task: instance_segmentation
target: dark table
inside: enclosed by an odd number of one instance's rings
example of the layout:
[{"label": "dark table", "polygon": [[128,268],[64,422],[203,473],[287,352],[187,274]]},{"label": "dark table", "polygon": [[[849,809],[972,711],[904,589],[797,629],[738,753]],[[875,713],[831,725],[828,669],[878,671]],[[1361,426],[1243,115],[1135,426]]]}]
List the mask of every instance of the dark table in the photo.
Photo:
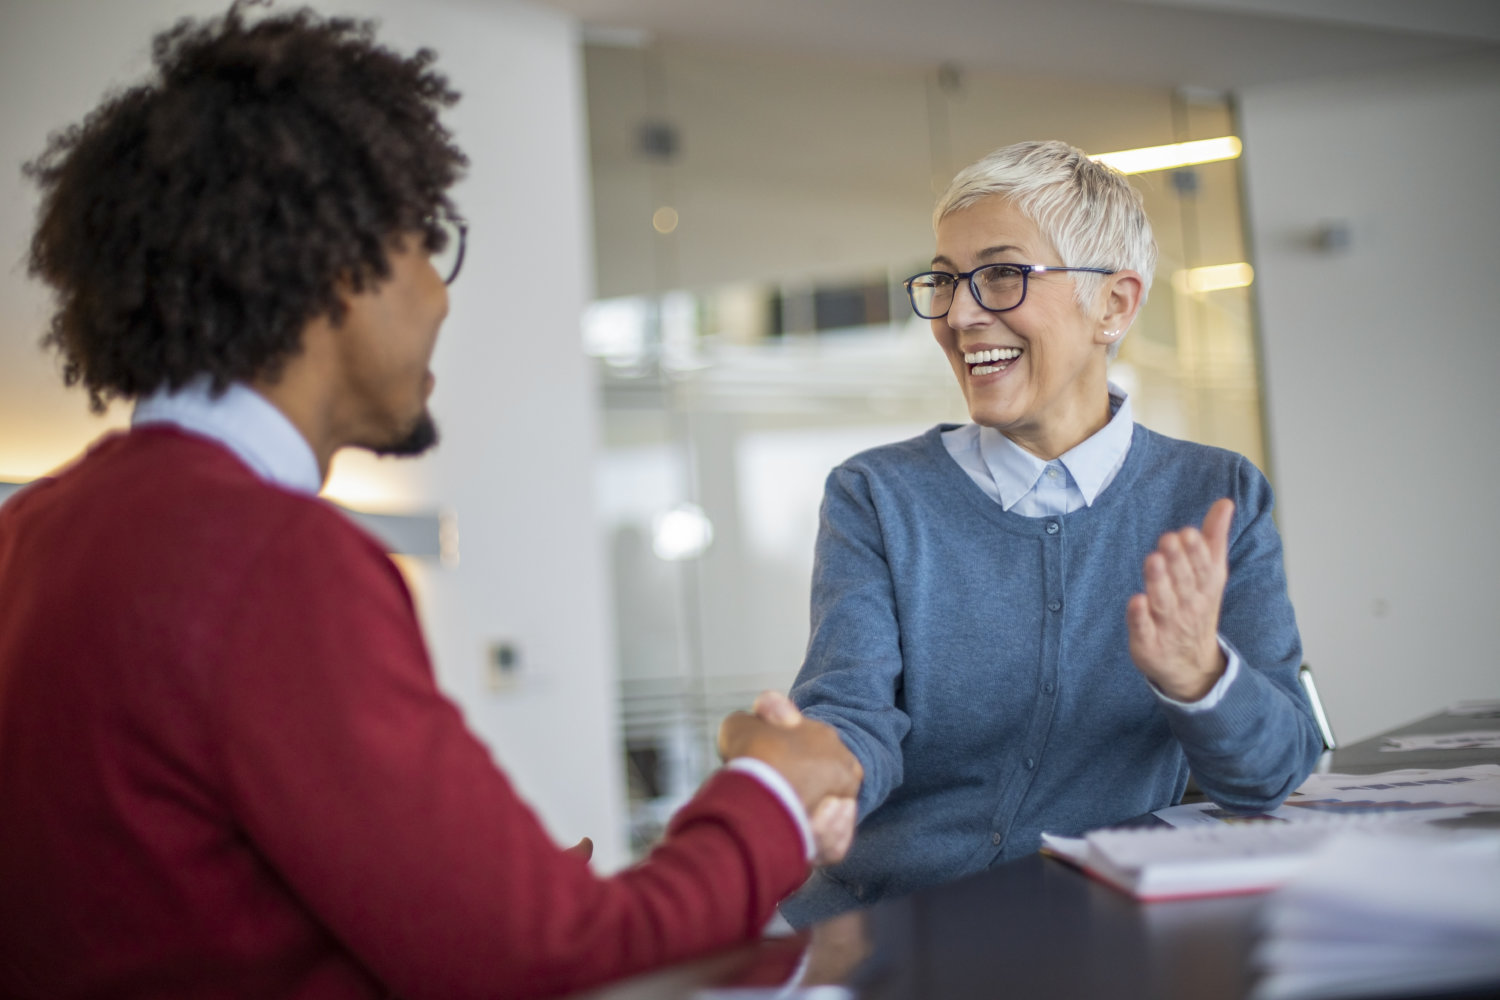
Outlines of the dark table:
[{"label": "dark table", "polygon": [[[843,916],[791,937],[764,941],[588,994],[594,1000],[642,1000],[646,998],[691,998],[700,990],[745,990],[777,987],[805,959],[804,985],[840,984],[863,1000],[959,1000],[966,998],[1116,998],[1120,1000],[1232,1000],[1246,995],[1254,981],[1250,957],[1264,895],[1254,895],[1143,904],[1039,853],[969,877]],[[1500,750],[1379,751],[1383,736],[1500,728],[1500,720],[1439,713],[1327,754],[1324,771],[1364,773],[1394,769],[1500,763]],[[1498,989],[1446,996],[1495,996]]]},{"label": "dark table", "polygon": [[1500,751],[1484,749],[1454,749],[1390,752],[1380,751],[1383,738],[1422,734],[1436,735],[1478,730],[1500,729],[1500,718],[1452,715],[1440,712],[1392,729],[1362,742],[1339,748],[1331,754],[1331,764],[1325,770],[1342,773],[1370,773],[1394,769],[1455,767],[1500,762]]}]

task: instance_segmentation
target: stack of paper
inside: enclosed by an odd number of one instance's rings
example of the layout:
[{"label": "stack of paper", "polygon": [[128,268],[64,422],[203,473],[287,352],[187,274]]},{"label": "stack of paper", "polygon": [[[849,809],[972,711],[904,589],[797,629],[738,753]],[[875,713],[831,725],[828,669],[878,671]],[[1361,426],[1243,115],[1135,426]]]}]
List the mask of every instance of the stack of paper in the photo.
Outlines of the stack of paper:
[{"label": "stack of paper", "polygon": [[1342,833],[1328,840],[1296,877],[1267,899],[1263,937],[1254,962],[1263,974],[1253,994],[1254,1000],[1306,1000],[1500,988],[1500,838],[1443,836],[1408,831],[1374,836]]}]

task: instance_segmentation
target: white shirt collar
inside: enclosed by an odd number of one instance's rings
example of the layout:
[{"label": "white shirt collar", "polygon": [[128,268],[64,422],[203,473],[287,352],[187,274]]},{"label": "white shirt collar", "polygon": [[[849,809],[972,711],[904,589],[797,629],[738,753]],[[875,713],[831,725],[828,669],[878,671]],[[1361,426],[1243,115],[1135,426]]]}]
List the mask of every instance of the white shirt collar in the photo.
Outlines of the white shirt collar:
[{"label": "white shirt collar", "polygon": [[217,442],[231,451],[261,478],[294,491],[315,494],[322,488],[322,478],[313,449],[286,416],[266,399],[243,384],[231,384],[220,396],[212,396],[209,376],[199,376],[177,391],[163,389],[136,402],[131,422],[133,427],[166,423]]},{"label": "white shirt collar", "polygon": [[[1060,456],[1056,461],[1064,466],[1084,499],[1085,504],[1090,506],[1122,466],[1132,439],[1133,419],[1130,401],[1125,392],[1110,382],[1108,388],[1113,415],[1105,427]],[[980,454],[997,488],[1001,505],[1008,510],[1033,490],[1049,463],[1028,452],[993,428],[982,426],[977,429]]]},{"label": "white shirt collar", "polygon": [[1059,461],[1065,466],[1090,506],[1123,464],[1131,443],[1134,423],[1131,404],[1127,395],[1111,383],[1109,389],[1113,415],[1109,423],[1099,431],[1059,457]]}]

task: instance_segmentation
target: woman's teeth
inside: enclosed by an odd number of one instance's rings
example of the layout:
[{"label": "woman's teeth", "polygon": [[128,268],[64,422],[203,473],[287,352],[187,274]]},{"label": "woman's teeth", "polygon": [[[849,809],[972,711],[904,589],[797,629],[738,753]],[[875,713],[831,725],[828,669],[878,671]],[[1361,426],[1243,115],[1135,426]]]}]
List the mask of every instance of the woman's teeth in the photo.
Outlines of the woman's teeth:
[{"label": "woman's teeth", "polygon": [[1010,363],[1021,355],[1022,350],[1018,348],[998,348],[982,351],[964,353],[964,362],[971,366],[971,374],[976,376],[989,374],[1004,370]]}]

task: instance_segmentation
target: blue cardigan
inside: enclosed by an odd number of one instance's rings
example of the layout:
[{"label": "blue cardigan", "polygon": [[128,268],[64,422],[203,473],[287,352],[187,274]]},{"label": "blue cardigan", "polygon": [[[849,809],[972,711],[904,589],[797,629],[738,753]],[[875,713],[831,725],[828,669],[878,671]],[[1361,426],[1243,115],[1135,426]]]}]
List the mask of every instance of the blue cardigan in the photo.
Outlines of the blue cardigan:
[{"label": "blue cardigan", "polygon": [[[1274,807],[1307,776],[1322,746],[1296,677],[1303,653],[1286,585],[1269,484],[1250,461],[1232,452],[1168,438],[1136,424],[1124,464],[1113,483],[1088,507],[1057,517],[1030,518],[1006,511],[982,492],[945,451],[941,425],[914,439],[864,451],[833,470],[827,480],[814,568],[810,643],[791,695],[806,714],[834,725],[864,768],[856,842],[844,863],[818,872],[781,910],[797,926],[927,885],[948,881],[1036,850],[1042,830],[1072,835],[1178,802],[1190,773],[1218,804],[1245,812]],[[1128,598],[1143,589],[1142,564],[1163,532],[1200,524],[1212,503],[1224,495],[1236,501],[1219,633],[1241,657],[1241,671],[1214,708],[1194,714],[1161,700],[1130,660],[1125,613]]]}]

